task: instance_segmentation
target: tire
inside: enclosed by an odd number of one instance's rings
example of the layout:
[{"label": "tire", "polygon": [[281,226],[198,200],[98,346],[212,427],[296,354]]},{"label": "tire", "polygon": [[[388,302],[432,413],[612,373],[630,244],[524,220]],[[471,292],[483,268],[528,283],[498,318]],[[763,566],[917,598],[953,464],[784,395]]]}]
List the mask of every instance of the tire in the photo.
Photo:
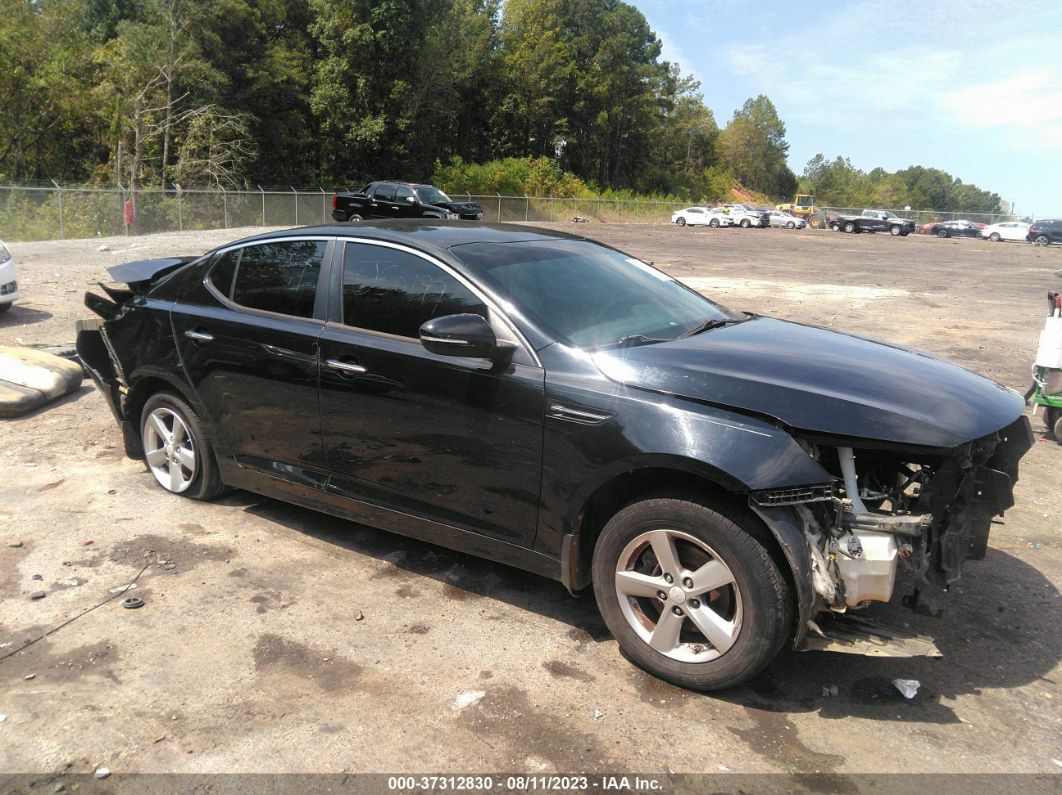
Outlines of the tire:
[{"label": "tire", "polygon": [[989,240],[996,243],[1001,242],[1001,236],[998,232],[994,232],[989,235]]},{"label": "tire", "polygon": [[1049,245],[1050,241],[1047,235],[1041,235],[1036,236],[1032,241],[1035,245],[1040,246],[1045,246]]},{"label": "tire", "polygon": [[844,225],[844,231],[847,233],[854,233],[856,229],[855,223],[851,222],[846,222]]},{"label": "tire", "polygon": [[746,218],[741,220],[740,225],[743,228],[748,228],[751,226],[751,222]]},{"label": "tire", "polygon": [[948,230],[944,229],[939,229],[936,234],[940,238],[947,238],[950,236]]},{"label": "tire", "polygon": [[1044,421],[1048,431],[1052,433],[1056,442],[1062,445],[1062,410],[1049,406],[1045,408]]},{"label": "tire", "polygon": [[902,228],[898,225],[892,225],[889,229],[890,234],[893,236],[899,236],[903,232]]},{"label": "tire", "polygon": [[718,218],[712,218],[709,223],[709,228],[717,228],[720,226],[720,222]]},{"label": "tire", "polygon": [[[737,521],[753,528],[753,518],[732,519],[716,508],[683,496],[648,499],[624,507],[606,524],[595,547],[593,559],[594,593],[602,616],[626,657],[633,663],[665,681],[694,690],[716,690],[736,686],[755,676],[777,655],[793,630],[794,602],[787,581],[764,546]],[[677,563],[659,566],[656,549],[674,550]],[[699,576],[717,584],[700,591],[701,584],[688,578]],[[635,575],[620,581],[618,571]],[[620,593],[619,587],[630,588],[638,593]],[[708,632],[716,637],[716,644],[708,640]],[[695,624],[692,616],[700,616],[701,624]],[[707,634],[697,626],[710,627]]]},{"label": "tire", "polygon": [[795,223],[791,221],[786,223],[786,228],[789,229],[794,229],[795,227]]},{"label": "tire", "polygon": [[834,231],[840,231],[841,228],[838,222],[833,222],[830,224],[830,228]]},{"label": "tire", "polygon": [[6,313],[12,306],[14,302],[7,302],[0,305],[0,314]]},{"label": "tire", "polygon": [[[197,500],[209,500],[217,496],[224,490],[210,438],[197,415],[182,399],[171,393],[160,392],[153,395],[145,402],[141,415],[140,428],[145,464],[160,486],[171,493]],[[169,438],[176,431],[177,443],[171,447]]]},{"label": "tire", "polygon": [[363,220],[362,216],[358,214],[353,214],[348,217],[348,222],[359,222]]},{"label": "tire", "polygon": [[1053,435],[1058,444],[1062,445],[1062,414],[1060,414],[1055,420],[1052,426]]},{"label": "tire", "polygon": [[686,221],[683,217],[679,217],[676,221],[675,223],[680,227],[682,227],[686,225]]}]

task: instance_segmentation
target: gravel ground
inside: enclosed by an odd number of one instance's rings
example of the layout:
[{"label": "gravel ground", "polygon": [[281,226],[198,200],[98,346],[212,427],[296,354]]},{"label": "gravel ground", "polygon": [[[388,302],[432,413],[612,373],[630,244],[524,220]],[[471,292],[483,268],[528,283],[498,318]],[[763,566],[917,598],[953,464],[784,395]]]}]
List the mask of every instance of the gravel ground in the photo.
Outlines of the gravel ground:
[{"label": "gravel ground", "polygon": [[[214,772],[586,771],[831,773],[833,790],[859,789],[851,774],[891,772],[1058,773],[1062,765],[1059,504],[1062,482],[1062,447],[1042,438],[1025,459],[1015,507],[994,530],[986,560],[969,564],[944,620],[917,617],[892,602],[873,614],[935,636],[945,659],[884,659],[820,653],[785,654],[751,685],[706,697],[666,685],[627,664],[605,631],[589,594],[573,600],[560,585],[511,569],[238,491],[208,505],[162,493],[141,464],[127,459],[105,402],[87,383],[79,392],[27,417],[0,424],[0,657],[98,603],[134,577],[145,608],[125,611],[113,600],[0,664],[0,771],[23,772]],[[570,228],[648,259],[730,306],[890,339],[950,358],[1024,391],[1042,318],[1045,291],[1059,286],[1062,251],[1012,244],[779,230],[719,230],[595,224]],[[256,229],[98,240],[12,244],[24,298],[0,320],[0,344],[71,344],[84,290],[118,261],[203,251]],[[918,696],[908,702],[888,684],[895,677],[921,680]]]}]

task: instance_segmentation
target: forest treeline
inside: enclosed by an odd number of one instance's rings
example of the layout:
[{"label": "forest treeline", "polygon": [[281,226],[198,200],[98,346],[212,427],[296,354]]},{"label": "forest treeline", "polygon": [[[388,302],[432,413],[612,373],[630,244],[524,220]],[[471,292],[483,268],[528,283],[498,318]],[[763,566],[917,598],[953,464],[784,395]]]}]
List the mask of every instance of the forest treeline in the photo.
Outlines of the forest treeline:
[{"label": "forest treeline", "polygon": [[134,188],[152,186],[216,187],[360,184],[372,178],[438,179],[453,190],[494,183],[560,195],[616,194],[665,195],[700,201],[727,199],[734,183],[766,198],[789,199],[799,189],[816,192],[821,203],[928,207],[985,213],[998,209],[999,197],[937,170],[917,166],[895,173],[858,171],[847,159],[816,156],[799,176],[789,168],[785,125],[767,96],[752,97],[720,127],[694,79],[661,57],[661,43],[639,10],[618,0],[254,0],[0,0],[0,180],[12,183],[55,180]]}]

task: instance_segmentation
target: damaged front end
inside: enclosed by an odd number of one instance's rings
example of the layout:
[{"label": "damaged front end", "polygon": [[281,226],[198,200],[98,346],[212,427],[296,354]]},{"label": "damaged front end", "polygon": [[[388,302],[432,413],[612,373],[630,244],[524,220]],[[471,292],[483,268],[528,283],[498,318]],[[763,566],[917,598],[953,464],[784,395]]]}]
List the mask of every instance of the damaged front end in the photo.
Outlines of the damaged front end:
[{"label": "damaged front end", "polygon": [[1014,504],[1013,488],[1018,478],[1018,462],[1034,442],[1028,420],[1022,415],[1004,429],[949,450],[917,449],[882,444],[850,447],[823,439],[803,440],[802,445],[838,481],[819,487],[758,492],[751,494],[750,505],[774,530],[790,560],[800,580],[802,625],[797,640],[809,628],[819,630],[812,619],[822,611],[842,612],[892,598],[898,560],[904,560],[912,570],[914,589],[903,603],[924,615],[941,616],[949,587],[961,577],[964,561],[984,559],[992,520]]}]

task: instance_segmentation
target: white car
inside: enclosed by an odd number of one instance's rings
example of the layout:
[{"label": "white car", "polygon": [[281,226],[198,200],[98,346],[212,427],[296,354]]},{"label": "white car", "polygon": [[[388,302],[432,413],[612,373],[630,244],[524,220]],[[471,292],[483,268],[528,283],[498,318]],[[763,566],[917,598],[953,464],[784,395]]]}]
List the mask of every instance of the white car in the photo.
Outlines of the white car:
[{"label": "white car", "polygon": [[792,229],[801,229],[807,226],[806,220],[786,212],[777,210],[770,210],[770,226],[775,227],[780,227]]},{"label": "white car", "polygon": [[1028,230],[1031,224],[1013,221],[1015,222],[1003,222],[990,225],[983,228],[980,232],[981,237],[995,242],[1008,241],[1013,241],[1026,242]]},{"label": "white car", "polygon": [[765,228],[771,225],[769,212],[766,210],[751,208],[743,204],[736,203],[732,204],[724,204],[721,209],[734,220],[735,224],[744,228],[754,227],[761,228]]},{"label": "white car", "polygon": [[721,208],[689,207],[672,213],[671,221],[680,226],[706,225],[711,227],[734,226],[736,222],[728,215],[723,213]]},{"label": "white car", "polygon": [[9,251],[2,241],[0,241],[0,313],[5,313],[19,296],[15,265],[14,261]]}]

